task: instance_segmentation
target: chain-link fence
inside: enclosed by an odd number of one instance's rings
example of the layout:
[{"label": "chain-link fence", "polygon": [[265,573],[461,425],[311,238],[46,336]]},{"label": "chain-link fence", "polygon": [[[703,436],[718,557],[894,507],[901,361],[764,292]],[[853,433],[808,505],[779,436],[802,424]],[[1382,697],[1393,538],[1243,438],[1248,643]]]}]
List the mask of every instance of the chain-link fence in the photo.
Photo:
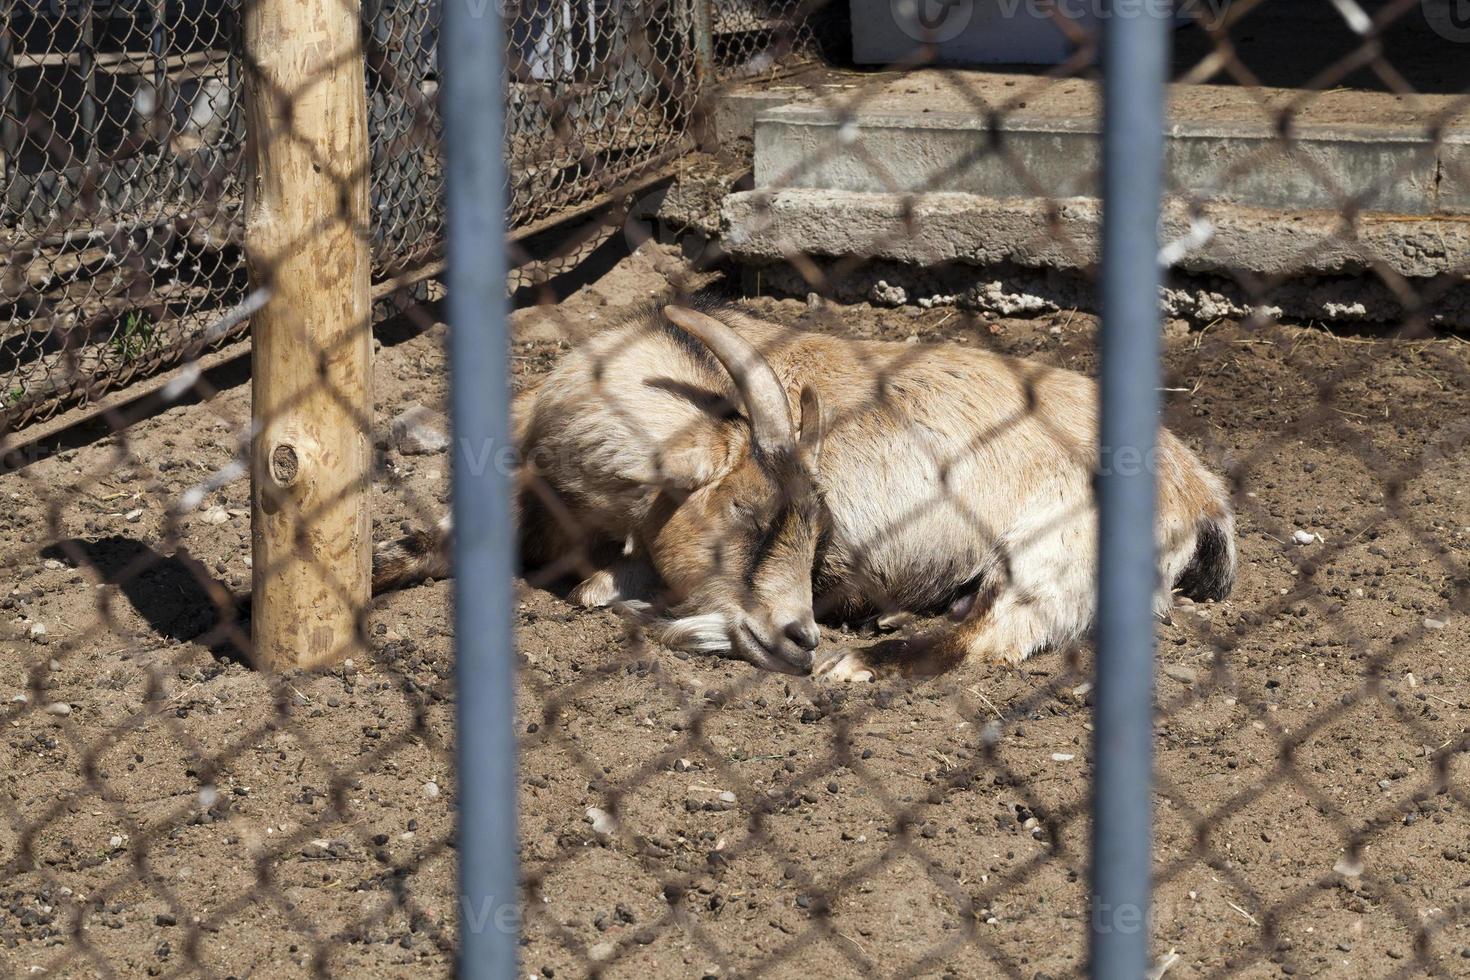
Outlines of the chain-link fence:
[{"label": "chain-link fence", "polygon": [[[0,667],[6,736],[0,779],[0,973],[78,975],[510,975],[810,975],[1459,975],[1470,951],[1465,905],[1470,677],[1461,661],[1470,575],[1465,446],[1470,84],[1453,3],[1179,4],[1169,29],[1152,9],[1120,29],[1109,6],[976,3],[753,8],[549,3],[506,8],[446,5],[446,74],[408,49],[442,14],[427,3],[349,9],[367,42],[361,61],[267,19],[234,24],[253,56],[225,60],[235,153],[192,208],[210,220],[151,226],[228,253],[234,315],[198,303],[202,337],[254,321],[254,392],[229,370],[185,373],[155,400],[22,455],[0,479]],[[104,176],[128,155],[80,146],[76,179],[45,234],[122,227]],[[370,155],[356,170],[315,95],[346,70],[367,72]],[[111,246],[129,309],[166,305],[148,234],[131,225],[85,247]],[[317,202],[283,229],[238,202],[246,128],[267,201]],[[438,255],[440,185],[447,187],[448,302],[443,311],[399,287]],[[381,324],[369,355],[366,252],[404,314]],[[88,385],[87,345],[68,327],[54,353],[57,376]],[[23,101],[21,147],[58,145],[56,118]],[[25,79],[13,5],[0,76]],[[185,172],[153,136],[151,175]],[[294,5],[257,0],[238,9],[287,19]],[[508,265],[518,306],[500,317]]]},{"label": "chain-link fence", "polygon": [[841,14],[833,8],[838,5],[805,3],[800,0],[712,0],[708,6],[711,58],[716,78],[727,79],[764,75],[797,67],[819,51],[823,41],[835,40],[841,25],[831,22]]},{"label": "chain-link fence", "polygon": [[[243,122],[239,106],[238,3],[54,1],[5,3],[0,20],[0,160],[4,190],[0,220],[6,262],[0,399],[11,429],[166,366],[193,359],[244,335],[246,316],[220,316],[245,295],[241,232]],[[364,30],[372,50],[366,74],[369,89],[375,272],[382,279],[410,273],[436,257],[441,231],[433,97],[438,78],[433,56],[437,11],[433,4],[377,0],[363,5]]]},{"label": "chain-link fence", "polygon": [[[240,241],[242,124],[239,108],[238,4],[52,2],[7,4],[0,27],[0,92],[7,271],[3,403],[13,429],[170,365],[185,362],[243,336],[246,316],[219,317],[245,294]],[[659,176],[696,144],[692,121],[704,74],[711,80],[762,72],[812,55],[814,32],[795,7],[728,9],[676,1],[624,5],[525,3],[507,7],[510,216],[519,237],[531,236],[574,210],[599,206],[640,180]],[[439,4],[375,0],[362,6],[368,65],[375,277],[385,282],[429,271],[439,256],[442,224],[435,104],[439,81],[434,50]]]},{"label": "chain-link fence", "polygon": [[540,3],[518,4],[508,15],[507,158],[511,175],[510,223],[515,229],[536,228],[574,208],[603,197],[670,161],[690,147],[690,116],[699,91],[692,4],[657,0],[624,5]]}]

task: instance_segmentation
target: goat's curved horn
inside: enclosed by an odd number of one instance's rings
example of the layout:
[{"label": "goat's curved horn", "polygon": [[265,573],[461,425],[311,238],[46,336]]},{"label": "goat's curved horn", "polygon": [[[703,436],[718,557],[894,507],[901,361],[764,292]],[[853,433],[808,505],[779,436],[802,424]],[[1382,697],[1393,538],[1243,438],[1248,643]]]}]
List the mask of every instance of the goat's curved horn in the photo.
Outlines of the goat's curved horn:
[{"label": "goat's curved horn", "polygon": [[785,390],[771,366],[754,346],[728,326],[705,314],[677,306],[665,306],[663,312],[672,323],[701,341],[728,372],[744,404],[752,426],[752,435],[755,445],[764,450],[793,449],[795,445],[794,428]]}]

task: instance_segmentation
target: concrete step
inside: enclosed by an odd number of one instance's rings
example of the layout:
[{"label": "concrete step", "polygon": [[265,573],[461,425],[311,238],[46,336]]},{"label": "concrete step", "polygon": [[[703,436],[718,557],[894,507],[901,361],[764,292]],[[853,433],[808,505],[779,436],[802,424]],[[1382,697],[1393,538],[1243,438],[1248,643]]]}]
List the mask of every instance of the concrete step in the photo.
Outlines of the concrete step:
[{"label": "concrete step", "polygon": [[[1075,198],[1053,203],[1039,198],[998,198],[959,193],[932,193],[918,196],[811,189],[760,191],[729,194],[722,207],[723,248],[742,262],[754,265],[781,263],[798,253],[809,257],[881,259],[923,269],[948,265],[985,266],[1017,265],[1031,268],[1086,272],[1100,259],[1102,208],[1095,198]],[[1369,269],[1388,269],[1409,279],[1428,279],[1452,270],[1463,275],[1470,260],[1470,216],[1421,217],[1364,212],[1350,229],[1336,212],[1320,211],[1283,215],[1280,211],[1232,204],[1212,206],[1204,217],[1180,201],[1165,202],[1159,228],[1165,261],[1182,272],[1273,277],[1308,275],[1359,275]]]},{"label": "concrete step", "polygon": [[[929,71],[879,79],[813,103],[787,105],[758,112],[754,126],[756,187],[774,189],[820,189],[869,193],[959,192],[994,198],[1093,197],[1098,193],[1101,130],[1099,94],[1095,83],[965,71]],[[1470,106],[1452,96],[1399,97],[1382,93],[1328,92],[1171,85],[1167,170],[1169,195],[1188,202],[1223,202],[1290,211],[1368,210],[1407,215],[1470,214]],[[1294,106],[1287,142],[1279,129],[1279,112]]]},{"label": "concrete step", "polygon": [[[723,208],[724,245],[735,258],[768,265],[795,254],[893,261],[916,267],[945,263],[1084,270],[1097,261],[1100,109],[1095,83],[971,71],[929,71],[874,77],[806,100],[757,112],[754,124],[754,191],[728,196]],[[1470,106],[1455,97],[1402,98],[1380,93],[1175,85],[1170,87],[1167,190],[1161,233],[1164,262],[1185,272],[1281,276],[1352,275],[1383,267],[1412,278],[1467,274],[1470,254]],[[1289,143],[1280,138],[1281,111],[1290,108]]]}]

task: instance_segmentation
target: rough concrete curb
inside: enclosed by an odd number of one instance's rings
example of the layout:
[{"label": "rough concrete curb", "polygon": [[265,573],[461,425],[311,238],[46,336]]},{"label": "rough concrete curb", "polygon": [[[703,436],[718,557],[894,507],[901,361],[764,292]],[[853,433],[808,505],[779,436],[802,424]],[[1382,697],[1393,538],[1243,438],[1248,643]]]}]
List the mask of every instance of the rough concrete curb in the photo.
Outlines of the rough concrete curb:
[{"label": "rough concrete curb", "polygon": [[[792,105],[760,112],[754,125],[756,187],[877,192],[960,192],[995,197],[1097,197],[1101,166],[1101,122],[1095,115],[1070,118],[1035,118],[1015,113],[996,120],[973,112],[889,113],[860,108],[849,120],[826,106]],[[1263,119],[1259,121],[1182,119],[1170,123],[1166,136],[1168,185],[1197,200],[1292,210],[1370,209],[1403,214],[1470,214],[1470,133],[1458,128],[1432,134],[1421,127],[1392,124],[1301,125],[1291,131],[1289,143]]]},{"label": "rough concrete curb", "polygon": [[[730,254],[742,262],[780,262],[797,255],[883,259],[920,266],[957,263],[1077,270],[1093,266],[1099,255],[1101,204],[1090,197],[1054,201],[947,193],[915,195],[798,189],[775,192],[753,191],[728,195],[721,209],[722,243]],[[1361,213],[1351,224],[1335,211],[1283,212],[1231,204],[1211,204],[1196,219],[1185,202],[1166,203],[1160,234],[1172,266],[1183,271],[1288,276],[1359,273],[1378,267],[1414,279],[1470,270],[1470,216],[1423,217]]]}]

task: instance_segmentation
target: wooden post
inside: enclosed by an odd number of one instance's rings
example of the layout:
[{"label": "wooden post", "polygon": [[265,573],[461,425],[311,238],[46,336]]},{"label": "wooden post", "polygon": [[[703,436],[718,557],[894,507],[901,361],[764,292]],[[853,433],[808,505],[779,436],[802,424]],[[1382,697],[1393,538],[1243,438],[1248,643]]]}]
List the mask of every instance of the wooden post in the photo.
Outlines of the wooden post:
[{"label": "wooden post", "polygon": [[248,0],[242,6],[244,97],[247,141],[246,252],[252,287],[270,289],[269,301],[253,319],[252,454],[253,646],[258,667],[272,670],[330,665],[359,649],[358,621],[370,599],[371,528],[369,514],[371,393],[370,268],[365,72],[357,0]]}]

